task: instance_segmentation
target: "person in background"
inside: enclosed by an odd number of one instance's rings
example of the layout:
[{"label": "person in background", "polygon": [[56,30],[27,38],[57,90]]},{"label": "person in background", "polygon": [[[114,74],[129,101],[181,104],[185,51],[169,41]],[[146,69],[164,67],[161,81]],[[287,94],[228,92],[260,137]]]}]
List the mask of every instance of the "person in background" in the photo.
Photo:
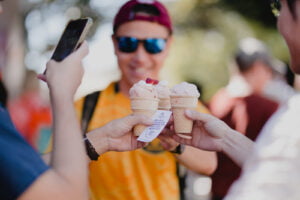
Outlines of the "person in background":
[{"label": "person in background", "polygon": [[45,97],[43,97],[41,91],[39,82],[37,78],[36,80],[37,73],[31,70],[27,70],[25,74],[25,79],[24,81],[21,95],[14,99],[9,101],[8,108],[10,114],[13,122],[18,130],[32,146],[40,152],[43,152],[43,144],[42,140],[50,137],[52,120],[52,116],[51,109],[49,104],[49,100]]},{"label": "person in background", "polygon": [[273,100],[283,105],[289,98],[295,94],[295,90],[288,84],[286,77],[287,72],[286,67],[283,62],[276,59],[270,54],[268,49],[266,45],[261,41],[257,39],[253,38],[246,38],[241,40],[239,44],[238,49],[235,56],[235,60],[237,64],[238,70],[242,76],[249,86],[252,93],[261,95]]},{"label": "person in background", "polygon": [[[290,200],[298,200],[300,196],[299,186],[300,184],[300,175],[299,171],[300,163],[300,147],[299,149],[300,137],[299,133],[300,127],[299,119],[300,113],[300,94],[296,93],[295,95],[291,96],[286,105],[281,107],[271,118],[265,126],[266,127],[271,122],[277,125],[276,129],[263,129],[255,144],[245,136],[230,128],[222,121],[210,115],[188,110],[186,112],[187,117],[194,120],[193,137],[191,140],[182,139],[175,135],[171,136],[178,142],[196,147],[202,149],[223,152],[239,165],[243,167],[241,176],[233,185],[225,198],[227,200],[263,200],[267,199],[280,200],[287,198]],[[297,36],[300,34],[300,0],[277,0],[272,2],[273,11],[278,18],[277,24],[279,31],[284,38],[289,49],[291,60],[290,67],[294,73],[300,75],[300,41]],[[165,129],[165,134],[172,134],[172,129]]]},{"label": "person in background", "polygon": [[[264,85],[260,85],[260,88],[254,88],[257,82],[261,83],[268,80],[272,79],[273,73],[275,73],[269,65],[271,62],[271,58],[267,53],[263,47],[261,42],[253,38],[246,38],[241,41],[234,57],[235,63],[231,66],[232,74],[229,82],[227,86],[219,90],[212,98],[209,103],[209,108],[212,114],[225,122],[227,125],[243,134],[253,141],[257,138],[264,125],[267,121],[278,108],[278,103],[261,95],[261,92],[256,90],[263,88]],[[225,197],[232,183],[240,176],[241,168],[237,165],[223,153],[217,153],[218,159],[218,166],[212,177],[212,195],[214,200],[220,200]],[[248,80],[252,80],[252,84],[247,82]]]},{"label": "person in background", "polygon": [[[119,81],[115,83],[111,83],[107,88],[100,92],[96,92],[80,99],[76,102],[76,106],[79,117],[83,122],[83,133],[86,126],[89,131],[107,123],[108,121],[122,117],[131,113],[130,101],[128,97],[129,90],[133,84],[141,80],[146,80],[146,78],[159,79],[159,73],[169,52],[170,46],[173,40],[172,36],[173,30],[170,17],[165,6],[158,1],[146,0],[129,0],[120,9],[114,18],[112,39],[114,46],[114,51],[117,58],[119,68],[121,72],[121,77]],[[102,200],[121,199],[143,200],[164,199],[180,199],[180,190],[178,178],[178,167],[179,163],[198,173],[209,175],[213,172],[216,167],[216,158],[214,153],[195,149],[190,147],[183,149],[178,143],[169,138],[161,138],[154,141],[144,148],[135,151],[125,152],[108,152],[100,156],[98,160],[90,162],[90,187],[92,199]],[[205,112],[208,112],[200,103],[199,109]],[[88,111],[91,104],[95,104],[91,112]],[[193,159],[196,157],[200,159]]]}]

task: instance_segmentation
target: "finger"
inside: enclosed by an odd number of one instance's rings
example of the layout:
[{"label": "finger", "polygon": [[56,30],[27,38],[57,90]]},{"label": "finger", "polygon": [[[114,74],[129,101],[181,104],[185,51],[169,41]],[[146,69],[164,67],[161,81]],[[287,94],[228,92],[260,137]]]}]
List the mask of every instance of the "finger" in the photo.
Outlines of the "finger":
[{"label": "finger", "polygon": [[131,115],[130,115],[126,117],[125,117],[127,121],[127,123],[131,126],[137,125],[138,124],[142,124],[148,126],[152,125],[153,124],[153,120],[148,117],[141,115],[137,115],[133,114]]},{"label": "finger", "polygon": [[171,145],[167,142],[163,141],[165,140],[160,140],[160,143],[162,147],[166,150],[170,149],[171,147]]},{"label": "finger", "polygon": [[186,139],[179,136],[175,134],[175,135],[172,136],[173,139],[179,143],[182,144],[190,145],[191,141],[191,139]]},{"label": "finger", "polygon": [[147,143],[138,141],[137,144],[137,148],[141,148],[145,147]]},{"label": "finger", "polygon": [[56,61],[52,59],[53,60],[49,60],[46,65],[45,75],[47,72],[47,68],[51,67],[52,66],[57,64],[57,62]]},{"label": "finger", "polygon": [[38,73],[37,78],[45,82],[47,82],[46,76],[43,74],[39,74]]},{"label": "finger", "polygon": [[89,50],[88,45],[86,41],[84,41],[80,46],[78,49],[68,56],[69,57],[72,59],[76,59],[80,61],[81,60],[89,53]]},{"label": "finger", "polygon": [[208,114],[202,113],[192,110],[185,110],[185,115],[189,118],[193,120],[198,120],[203,122],[207,122],[213,119],[214,117]]},{"label": "finger", "polygon": [[169,137],[174,134],[174,132],[168,128],[166,127],[161,131],[160,135],[164,136],[168,136]]}]

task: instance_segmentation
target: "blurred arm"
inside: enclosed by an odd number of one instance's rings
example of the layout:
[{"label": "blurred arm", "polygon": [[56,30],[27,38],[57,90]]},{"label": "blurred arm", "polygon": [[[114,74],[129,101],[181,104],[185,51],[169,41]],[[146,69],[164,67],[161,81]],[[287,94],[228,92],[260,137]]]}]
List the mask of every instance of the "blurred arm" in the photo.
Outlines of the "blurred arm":
[{"label": "blurred arm", "polygon": [[184,151],[181,155],[175,155],[179,162],[189,169],[197,173],[200,173],[204,175],[210,175],[216,170],[217,166],[217,159],[216,154],[215,152],[211,152],[198,149],[195,148],[190,146],[186,146]]}]

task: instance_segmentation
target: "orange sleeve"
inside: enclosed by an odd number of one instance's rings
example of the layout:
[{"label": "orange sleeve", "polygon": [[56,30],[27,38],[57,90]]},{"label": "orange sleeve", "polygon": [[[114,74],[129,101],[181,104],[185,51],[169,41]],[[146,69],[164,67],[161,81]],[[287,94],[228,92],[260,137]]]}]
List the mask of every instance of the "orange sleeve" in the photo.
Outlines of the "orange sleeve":
[{"label": "orange sleeve", "polygon": [[198,101],[198,105],[196,110],[199,112],[204,113],[210,113],[210,112],[206,106],[200,101]]}]

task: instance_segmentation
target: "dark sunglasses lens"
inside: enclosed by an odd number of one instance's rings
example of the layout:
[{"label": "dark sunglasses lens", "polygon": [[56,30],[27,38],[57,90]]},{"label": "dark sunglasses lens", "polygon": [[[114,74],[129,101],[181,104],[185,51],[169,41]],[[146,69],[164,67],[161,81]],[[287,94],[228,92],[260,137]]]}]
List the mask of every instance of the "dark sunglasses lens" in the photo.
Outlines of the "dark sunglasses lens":
[{"label": "dark sunglasses lens", "polygon": [[280,0],[271,0],[271,10],[274,15],[274,16],[278,17],[279,16],[281,7]]},{"label": "dark sunglasses lens", "polygon": [[118,40],[118,46],[119,50],[123,52],[130,53],[136,51],[136,50],[138,46],[139,41],[135,38],[129,37],[119,37]]},{"label": "dark sunglasses lens", "polygon": [[145,49],[146,49],[148,53],[155,54],[159,53],[163,51],[166,45],[166,41],[165,39],[157,38],[148,38],[150,39],[146,39],[144,43]]}]

